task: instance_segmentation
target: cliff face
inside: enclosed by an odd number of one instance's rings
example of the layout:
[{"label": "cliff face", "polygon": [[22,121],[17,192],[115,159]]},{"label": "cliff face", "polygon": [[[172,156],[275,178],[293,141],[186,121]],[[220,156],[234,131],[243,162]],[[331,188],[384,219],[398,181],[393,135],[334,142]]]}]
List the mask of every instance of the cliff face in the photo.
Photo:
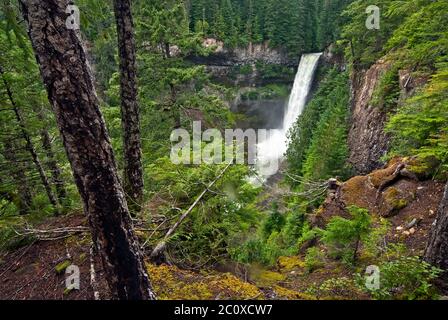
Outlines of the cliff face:
[{"label": "cliff face", "polygon": [[350,151],[349,161],[353,166],[358,174],[366,174],[383,166],[381,159],[387,152],[389,144],[388,134],[384,133],[384,128],[387,118],[386,112],[370,104],[374,91],[379,82],[381,75],[391,67],[390,63],[380,60],[367,71],[358,71],[351,75],[351,79],[352,109],[351,124],[348,137],[348,143]]},{"label": "cliff face", "polygon": [[333,216],[352,217],[347,213],[347,208],[354,205],[368,210],[373,216],[386,218],[391,225],[388,234],[388,241],[395,242],[401,242],[418,254],[423,253],[427,243],[431,228],[437,216],[437,210],[443,195],[444,183],[426,179],[418,175],[418,171],[414,172],[418,163],[413,159],[405,159],[395,158],[382,169],[376,170],[366,175],[356,176],[343,183],[339,183],[330,191],[324,203],[318,211],[312,218],[313,225],[324,228]]},{"label": "cliff face", "polygon": [[201,62],[206,65],[215,66],[229,66],[253,64],[257,62],[262,62],[268,64],[275,64],[289,66],[297,66],[298,62],[288,56],[287,52],[269,47],[268,43],[258,44],[250,44],[246,47],[242,48],[231,48],[233,49],[226,48],[222,42],[212,38],[204,40],[204,46],[207,48],[214,48],[213,52],[208,57],[190,57],[190,60]]},{"label": "cliff face", "polygon": [[[242,48],[226,48],[222,42],[212,38],[204,40],[204,46],[215,49],[209,56],[191,56],[187,59],[196,64],[205,65],[212,77],[219,82],[235,85],[250,86],[258,86],[270,83],[289,83],[293,81],[294,71],[299,62],[298,59],[293,59],[284,51],[269,47],[268,43],[258,44],[250,44],[246,47]],[[291,74],[287,74],[278,72],[274,76],[266,74],[265,70],[260,70],[260,65],[266,65],[282,67],[287,69],[291,69]]]}]

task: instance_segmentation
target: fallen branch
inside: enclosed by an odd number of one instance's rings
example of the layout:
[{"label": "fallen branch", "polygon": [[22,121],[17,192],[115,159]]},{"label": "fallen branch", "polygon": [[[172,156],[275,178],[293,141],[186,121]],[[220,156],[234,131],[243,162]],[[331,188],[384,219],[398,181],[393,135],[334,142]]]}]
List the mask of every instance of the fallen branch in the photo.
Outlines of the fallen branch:
[{"label": "fallen branch", "polygon": [[157,262],[164,261],[163,257],[166,249],[168,239],[170,238],[181,224],[188,216],[217,181],[219,181],[232,164],[232,161],[221,172],[204,190],[196,199],[192,205],[190,206],[188,210],[183,213],[179,219],[168,231],[161,242],[159,242],[152,252],[150,256],[151,261]]},{"label": "fallen branch", "polygon": [[44,241],[51,241],[63,239],[75,234],[86,233],[90,231],[87,227],[79,226],[78,227],[74,227],[58,228],[46,230],[42,230],[30,228],[27,228],[20,232],[16,230],[14,231],[19,236],[34,236],[37,240]]},{"label": "fallen branch", "polygon": [[94,263],[94,254],[95,250],[94,248],[94,244],[92,243],[90,247],[90,280],[91,286],[93,290],[94,298],[96,300],[100,300],[100,297],[96,280],[96,273]]}]

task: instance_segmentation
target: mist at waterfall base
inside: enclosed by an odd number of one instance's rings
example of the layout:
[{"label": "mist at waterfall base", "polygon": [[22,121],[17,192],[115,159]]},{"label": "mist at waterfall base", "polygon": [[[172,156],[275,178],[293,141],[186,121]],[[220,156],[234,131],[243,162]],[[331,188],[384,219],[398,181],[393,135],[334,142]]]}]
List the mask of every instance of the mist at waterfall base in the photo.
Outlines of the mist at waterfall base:
[{"label": "mist at waterfall base", "polygon": [[304,110],[318,64],[319,59],[322,53],[303,54],[301,59],[290,96],[288,104],[284,112],[283,125],[279,128],[274,130],[270,130],[270,133],[264,141],[260,141],[257,145],[257,157],[256,170],[259,176],[256,181],[261,184],[271,176],[277,173],[280,164],[287,150],[288,142],[288,133],[293,127],[295,123]]}]

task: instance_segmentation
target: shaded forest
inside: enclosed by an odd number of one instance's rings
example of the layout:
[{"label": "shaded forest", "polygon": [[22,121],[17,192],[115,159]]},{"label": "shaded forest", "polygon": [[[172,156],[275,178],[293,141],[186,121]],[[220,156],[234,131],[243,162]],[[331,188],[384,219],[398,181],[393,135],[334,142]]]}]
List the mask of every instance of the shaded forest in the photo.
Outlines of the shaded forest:
[{"label": "shaded forest", "polygon": [[[0,268],[0,299],[241,300],[319,300],[323,299],[434,300],[446,296],[448,261],[448,25],[448,2],[441,0],[377,0],[380,28],[367,28],[366,21],[374,11],[366,11],[367,5],[362,0],[154,0],[72,1],[62,0],[0,0]],[[202,154],[225,154],[230,146],[210,137],[243,126],[262,130],[267,123],[280,123],[288,105],[302,55],[322,52],[304,107],[289,133],[278,174],[254,184],[260,173],[249,163],[203,161]],[[194,137],[193,122],[200,122],[210,139],[189,144],[184,164],[173,163],[173,133],[181,130]],[[380,287],[366,285],[366,270],[373,266],[382,272]],[[67,287],[64,282],[73,266],[80,272],[80,287]],[[247,157],[251,145],[241,147]],[[199,152],[199,163],[194,162],[194,151]]]}]

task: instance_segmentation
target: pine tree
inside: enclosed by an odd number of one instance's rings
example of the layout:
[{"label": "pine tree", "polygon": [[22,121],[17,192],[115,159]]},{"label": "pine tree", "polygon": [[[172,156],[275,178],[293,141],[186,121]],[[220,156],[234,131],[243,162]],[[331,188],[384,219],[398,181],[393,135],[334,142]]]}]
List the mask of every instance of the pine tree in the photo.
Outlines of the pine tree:
[{"label": "pine tree", "polygon": [[142,201],[143,193],[143,172],[141,156],[142,156],[140,131],[140,111],[137,99],[137,81],[136,52],[134,34],[134,24],[131,9],[131,4],[129,0],[114,0],[114,10],[116,18],[119,51],[120,65],[120,79],[121,115],[123,131],[124,161],[124,187],[128,200],[129,205],[134,211],[138,211]]},{"label": "pine tree", "polygon": [[[63,139],[65,148],[72,167],[76,183],[84,204],[85,211],[89,219],[93,240],[101,257],[106,278],[113,297],[119,299],[155,299],[150,285],[142,256],[133,230],[125,197],[121,186],[109,137],[99,106],[84,46],[76,30],[68,30],[65,24],[68,1],[50,0],[43,2],[39,0],[20,0],[21,11],[28,27],[28,32],[41,72],[42,77],[47,89],[49,99],[57,116],[58,126]],[[47,28],[40,28],[43,24]]]}]

